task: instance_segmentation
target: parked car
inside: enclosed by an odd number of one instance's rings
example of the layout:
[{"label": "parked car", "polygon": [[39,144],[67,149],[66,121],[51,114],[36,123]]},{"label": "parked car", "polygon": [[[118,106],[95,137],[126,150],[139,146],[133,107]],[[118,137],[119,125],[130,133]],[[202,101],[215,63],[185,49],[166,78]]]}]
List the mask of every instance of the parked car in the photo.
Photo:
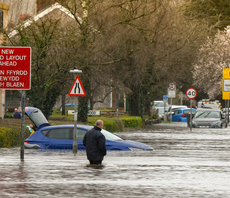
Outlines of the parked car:
[{"label": "parked car", "polygon": [[[172,116],[172,122],[187,122],[187,118],[190,113],[191,113],[191,108],[183,108],[185,109],[181,108],[183,109],[176,109],[173,115]],[[192,108],[192,114],[195,114],[196,113],[196,109]]]},{"label": "parked car", "polygon": [[180,109],[184,108],[182,109],[187,108],[189,108],[185,105],[170,105],[168,109],[167,118],[167,120],[171,120],[171,115],[173,115],[176,110],[180,108]]},{"label": "parked car", "polygon": [[[25,110],[26,115],[29,117],[36,127],[37,129],[34,133],[25,140],[24,144],[25,148],[30,149],[72,149],[73,143],[73,137],[74,125],[57,125],[51,126],[43,114],[39,109],[32,107],[26,107]],[[106,139],[106,150],[120,150],[124,151],[137,150],[154,150],[151,146],[138,142],[129,140],[125,140],[103,129],[102,132]],[[77,138],[78,150],[85,150],[85,148],[82,141],[85,134],[89,129],[93,128],[93,126],[85,125],[77,125]]]},{"label": "parked car", "polygon": [[227,120],[228,116],[229,114],[229,122],[230,120],[230,107],[229,109],[227,108],[223,108],[222,110],[223,114]]},{"label": "parked car", "polygon": [[197,128],[205,127],[214,128],[220,128],[227,127],[227,122],[225,118],[225,117],[221,111],[222,110],[216,109],[199,109],[192,120],[192,127]]}]

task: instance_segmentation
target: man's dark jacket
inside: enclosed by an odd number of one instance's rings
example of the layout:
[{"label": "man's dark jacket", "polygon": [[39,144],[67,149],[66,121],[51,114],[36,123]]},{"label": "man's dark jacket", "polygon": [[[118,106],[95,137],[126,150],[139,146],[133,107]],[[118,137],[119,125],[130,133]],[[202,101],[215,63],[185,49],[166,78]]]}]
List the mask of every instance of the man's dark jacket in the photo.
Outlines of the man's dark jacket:
[{"label": "man's dark jacket", "polygon": [[83,144],[86,148],[87,159],[93,161],[102,161],[104,157],[106,154],[106,150],[105,141],[106,141],[104,136],[101,132],[101,128],[94,126],[94,128],[90,129],[85,135],[83,139]]},{"label": "man's dark jacket", "polygon": [[15,112],[13,115],[14,118],[19,119],[21,118],[21,113],[19,112]]}]

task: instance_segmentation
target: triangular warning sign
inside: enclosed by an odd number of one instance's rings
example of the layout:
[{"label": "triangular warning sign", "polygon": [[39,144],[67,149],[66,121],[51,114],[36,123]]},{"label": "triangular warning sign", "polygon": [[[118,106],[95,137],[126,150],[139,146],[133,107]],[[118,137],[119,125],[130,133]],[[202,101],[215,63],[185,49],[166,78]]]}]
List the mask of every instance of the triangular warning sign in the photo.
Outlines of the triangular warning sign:
[{"label": "triangular warning sign", "polygon": [[86,96],[86,94],[82,84],[80,80],[79,76],[77,76],[68,94],[70,96]]}]

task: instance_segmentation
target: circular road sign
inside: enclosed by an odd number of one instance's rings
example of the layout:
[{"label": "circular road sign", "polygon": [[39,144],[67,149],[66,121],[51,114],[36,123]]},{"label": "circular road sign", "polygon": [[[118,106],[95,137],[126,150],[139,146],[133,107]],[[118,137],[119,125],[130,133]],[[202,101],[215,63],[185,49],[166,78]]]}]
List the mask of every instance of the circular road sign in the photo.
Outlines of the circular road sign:
[{"label": "circular road sign", "polygon": [[174,83],[170,83],[168,88],[170,89],[168,90],[175,90],[176,86]]},{"label": "circular road sign", "polygon": [[168,97],[167,95],[164,95],[163,98],[164,101],[167,101]]},{"label": "circular road sign", "polygon": [[189,88],[186,92],[186,94],[187,98],[192,99],[196,98],[197,94],[197,93],[196,89],[192,88]]}]

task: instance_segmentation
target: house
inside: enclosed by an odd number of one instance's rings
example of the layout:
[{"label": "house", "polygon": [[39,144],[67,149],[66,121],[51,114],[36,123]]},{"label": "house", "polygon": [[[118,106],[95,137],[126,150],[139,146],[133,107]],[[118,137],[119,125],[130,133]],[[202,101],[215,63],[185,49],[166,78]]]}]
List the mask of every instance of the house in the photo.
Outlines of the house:
[{"label": "house", "polygon": [[[38,21],[40,18],[45,17],[55,17],[55,19],[61,18],[60,19],[65,22],[68,20],[70,20],[74,19],[74,16],[64,7],[57,3],[56,3],[39,12],[36,15],[30,14],[25,14],[26,17],[30,15],[31,17],[21,23],[19,27],[25,28],[29,27],[32,23]],[[94,106],[96,107],[112,107],[117,105],[111,100],[116,97],[112,97],[112,92],[107,98],[106,102],[102,104],[103,103],[96,103],[98,104]],[[17,36],[18,32],[17,28],[13,29],[12,30],[8,35],[10,39],[11,38]],[[10,10],[10,5],[8,8],[8,14]],[[81,23],[81,18],[78,17],[78,19]],[[4,96],[2,94],[2,98],[5,97],[5,93]],[[5,102],[4,103],[3,101],[2,106],[4,106]],[[19,13],[19,19],[21,15],[20,15]],[[26,19],[25,17],[22,19]],[[22,14],[23,17],[24,15],[24,14]],[[25,0],[24,0],[25,2],[27,1]]]},{"label": "house", "polygon": [[[4,40],[5,39],[1,33],[4,29],[6,29],[11,28],[19,23],[23,20],[34,15],[36,15],[37,11],[36,0],[16,0],[18,1],[12,0],[0,0],[0,44],[1,46]],[[6,94],[5,90],[0,90],[0,118],[2,119],[4,118],[5,110],[5,96]]]},{"label": "house", "polygon": [[[17,30],[13,28],[20,24],[24,29],[34,22],[47,15],[52,15],[56,17],[58,16],[63,17],[63,15],[61,14],[67,15],[71,17],[73,17],[64,7],[57,3],[43,10],[37,14],[37,1],[35,0],[0,0],[0,25],[1,31],[3,33],[3,29],[7,30],[10,32],[8,35],[10,38],[16,36],[18,32]],[[0,118],[3,119],[6,111],[6,91],[2,89],[1,91],[0,89]],[[0,32],[0,45],[2,45],[4,41],[5,42],[6,42],[6,38]],[[19,106],[17,102],[16,106]]]}]

